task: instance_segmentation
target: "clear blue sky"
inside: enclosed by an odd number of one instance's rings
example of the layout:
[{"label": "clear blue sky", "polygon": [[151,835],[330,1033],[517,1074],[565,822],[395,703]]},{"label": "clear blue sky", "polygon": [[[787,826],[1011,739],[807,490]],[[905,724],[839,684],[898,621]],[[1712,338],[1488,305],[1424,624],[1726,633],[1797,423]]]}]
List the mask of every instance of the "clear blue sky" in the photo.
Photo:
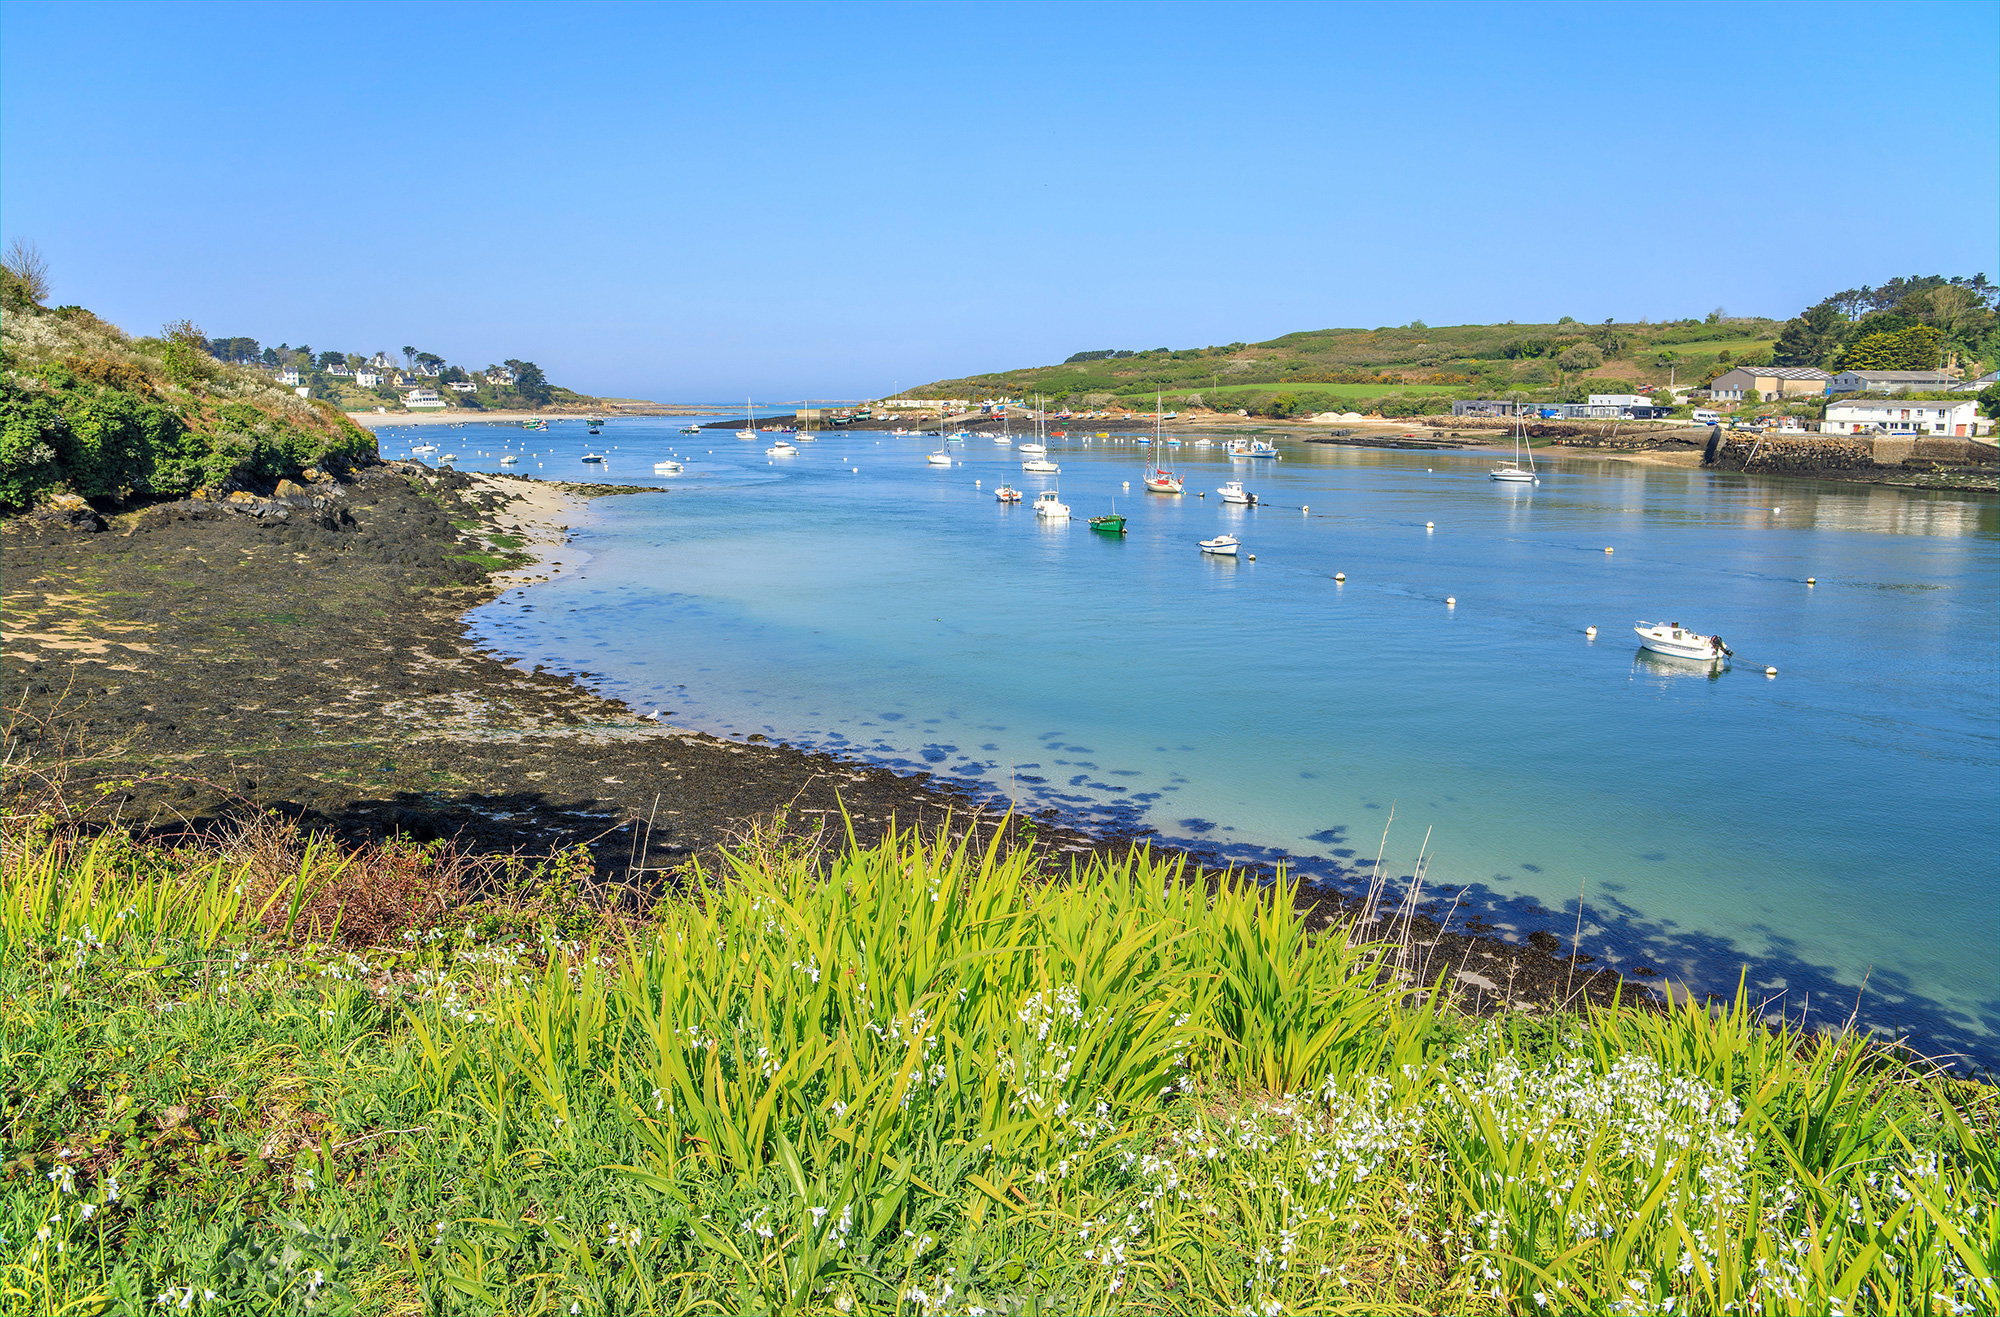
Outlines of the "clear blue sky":
[{"label": "clear blue sky", "polygon": [[2000,272],[1999,5],[1964,4],[487,5],[9,4],[0,5],[0,236],[33,238],[51,263],[57,301],[82,303],[139,333],[185,315],[210,332],[362,352],[411,344],[468,365],[521,356],[583,391],[671,399],[869,395],[928,379],[1058,360],[1079,349],[1201,346],[1326,326],[1696,316],[1713,308],[1786,316],[1829,292],[1902,274]]}]

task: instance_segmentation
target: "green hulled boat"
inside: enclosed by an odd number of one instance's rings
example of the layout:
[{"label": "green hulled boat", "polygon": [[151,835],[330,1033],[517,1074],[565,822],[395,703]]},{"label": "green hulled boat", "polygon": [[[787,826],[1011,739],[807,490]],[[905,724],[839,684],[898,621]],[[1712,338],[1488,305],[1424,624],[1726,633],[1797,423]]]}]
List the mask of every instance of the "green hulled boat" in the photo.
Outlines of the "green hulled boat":
[{"label": "green hulled boat", "polygon": [[1123,515],[1112,514],[1089,518],[1089,525],[1091,530],[1104,533],[1122,535],[1126,533],[1126,519]]}]

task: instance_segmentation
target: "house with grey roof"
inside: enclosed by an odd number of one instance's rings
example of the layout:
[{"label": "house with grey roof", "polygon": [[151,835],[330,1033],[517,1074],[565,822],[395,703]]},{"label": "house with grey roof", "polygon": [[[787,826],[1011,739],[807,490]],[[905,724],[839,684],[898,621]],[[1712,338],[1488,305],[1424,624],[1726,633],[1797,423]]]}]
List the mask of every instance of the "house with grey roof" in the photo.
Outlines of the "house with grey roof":
[{"label": "house with grey roof", "polygon": [[1843,371],[1833,377],[1826,391],[1830,393],[1842,393],[1864,391],[1889,392],[1933,391],[1949,389],[1958,381],[1947,372],[1940,370],[1924,370],[1920,371],[1857,369]]},{"label": "house with grey roof", "polygon": [[1826,371],[1810,367],[1766,366],[1739,366],[1716,378],[1709,386],[1712,399],[1726,401],[1766,401],[1825,392],[1830,376]]}]

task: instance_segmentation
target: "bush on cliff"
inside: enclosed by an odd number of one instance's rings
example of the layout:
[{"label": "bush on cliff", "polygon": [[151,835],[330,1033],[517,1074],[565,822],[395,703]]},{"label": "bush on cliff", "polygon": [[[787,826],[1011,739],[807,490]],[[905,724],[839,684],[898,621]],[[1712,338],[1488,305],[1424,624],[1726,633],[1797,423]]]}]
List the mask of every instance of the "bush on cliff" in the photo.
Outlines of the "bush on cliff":
[{"label": "bush on cliff", "polygon": [[64,492],[92,499],[183,496],[202,486],[268,485],[312,466],[340,468],[374,458],[374,438],[327,404],[299,398],[258,371],[188,356],[185,340],[192,326],[169,325],[164,339],[134,339],[81,307],[42,308],[9,283],[6,320],[0,328],[0,508],[15,512]]}]

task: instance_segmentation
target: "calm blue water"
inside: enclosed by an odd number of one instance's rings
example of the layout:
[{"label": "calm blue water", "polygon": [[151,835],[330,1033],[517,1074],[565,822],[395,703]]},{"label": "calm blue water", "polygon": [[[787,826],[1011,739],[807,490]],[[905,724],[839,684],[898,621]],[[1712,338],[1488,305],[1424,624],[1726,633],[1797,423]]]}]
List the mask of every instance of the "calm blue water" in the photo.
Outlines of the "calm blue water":
[{"label": "calm blue water", "polygon": [[[1570,924],[1583,897],[1586,951],[1728,990],[1741,963],[1792,1012],[1846,1018],[1862,985],[1862,1018],[1912,1028],[1934,1047],[2000,1057],[2000,690],[2000,516],[1994,500],[1562,458],[1538,489],[1488,482],[1489,457],[1282,445],[1283,461],[1232,462],[1217,450],[1177,450],[1191,493],[1179,499],[1135,493],[1145,450],[1129,443],[1055,444],[1061,476],[1024,478],[1013,451],[973,439],[949,470],[923,465],[936,441],[837,433],[777,462],[723,431],[692,437],[663,422],[615,422],[604,434],[610,478],[652,483],[651,461],[673,449],[690,462],[669,493],[599,501],[577,544],[591,556],[581,574],[512,594],[474,614],[476,630],[526,662],[591,672],[602,690],[714,732],[756,732],[976,782],[992,795],[1262,860],[1288,854],[1331,883],[1364,882],[1385,832],[1388,871],[1407,875],[1427,837],[1431,882],[1469,888],[1460,906],[1516,929]],[[586,478],[581,425],[532,436],[498,427],[448,432],[462,468],[491,470],[503,444],[538,453],[524,473]],[[1727,638],[1738,658],[1722,675],[1637,653],[1632,621],[1681,621]],[[1003,480],[1026,492],[1059,487],[1077,519],[1055,527],[990,496]],[[1227,528],[1255,561],[1204,558],[1194,543]],[[1132,518],[1125,540],[1093,535],[1082,518],[1114,507]],[[1272,505],[1228,509],[1212,490],[1235,476]]]}]

